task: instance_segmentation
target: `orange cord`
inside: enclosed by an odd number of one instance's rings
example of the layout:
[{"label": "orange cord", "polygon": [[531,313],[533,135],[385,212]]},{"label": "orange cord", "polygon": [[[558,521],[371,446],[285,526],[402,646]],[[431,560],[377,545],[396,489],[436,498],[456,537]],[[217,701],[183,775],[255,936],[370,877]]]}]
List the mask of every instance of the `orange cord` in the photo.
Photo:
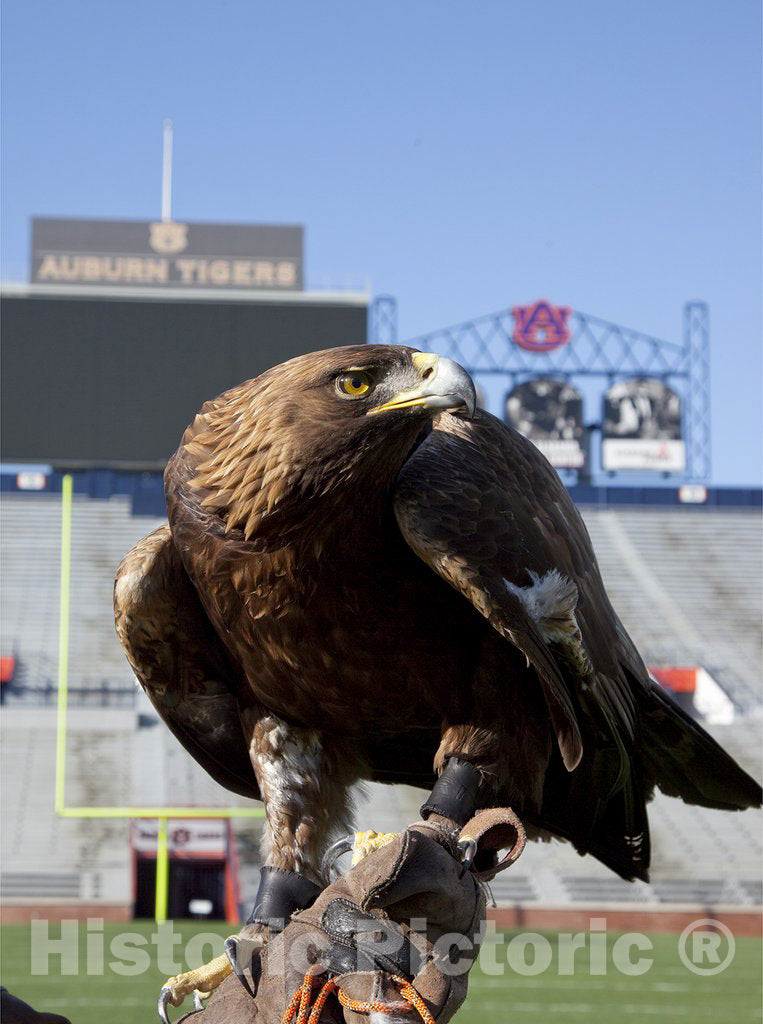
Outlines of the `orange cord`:
[{"label": "orange cord", "polygon": [[337,993],[340,1003],[344,1006],[356,1012],[367,1013],[378,1012],[382,1013],[407,1012],[411,1009],[416,1008],[424,1024],[436,1024],[424,1001],[412,985],[402,977],[391,975],[391,980],[399,985],[402,998],[407,1002],[408,1006],[400,1007],[378,1002],[365,1002],[354,1000],[345,993],[340,988]]},{"label": "orange cord", "polygon": [[319,1019],[327,998],[336,987],[336,982],[332,979],[327,980],[321,989],[311,1011],[310,1006],[313,983],[317,975],[308,971],[302,983],[295,992],[282,1018],[282,1024],[292,1024],[292,1020],[297,1024],[318,1024]]},{"label": "orange cord", "polygon": [[311,1009],[312,989],[316,974],[308,972],[302,983],[295,992],[282,1018],[282,1024],[318,1024],[325,1003],[329,995],[336,990],[339,1001],[343,1006],[356,1012],[369,1014],[373,1012],[385,1013],[406,1012],[412,1009],[417,1010],[423,1024],[436,1024],[424,1001],[412,985],[402,977],[391,975],[391,980],[400,987],[400,993],[407,1006],[391,1005],[376,1001],[361,1001],[353,999],[338,986],[335,979],[328,979],[322,987]]}]

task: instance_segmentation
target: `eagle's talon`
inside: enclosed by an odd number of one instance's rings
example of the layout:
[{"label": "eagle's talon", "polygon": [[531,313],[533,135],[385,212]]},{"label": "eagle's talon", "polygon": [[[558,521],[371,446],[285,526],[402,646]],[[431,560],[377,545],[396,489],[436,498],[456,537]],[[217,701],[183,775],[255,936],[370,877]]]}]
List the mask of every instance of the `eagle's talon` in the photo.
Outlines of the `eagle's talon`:
[{"label": "eagle's talon", "polygon": [[478,850],[478,843],[473,837],[465,837],[458,842],[458,847],[461,857],[462,870],[460,878],[472,867]]},{"label": "eagle's talon", "polygon": [[326,852],[321,863],[321,873],[331,883],[339,877],[339,873],[333,874],[336,861],[347,852],[352,852],[351,866],[354,867],[370,853],[382,847],[397,837],[398,833],[379,833],[373,830],[356,832],[335,842]]},{"label": "eagle's talon", "polygon": [[222,955],[206,964],[182,974],[168,978],[160,992],[157,1004],[158,1015],[162,1024],[172,1024],[168,1015],[168,1006],[180,1007],[188,995],[193,995],[194,1009],[186,1013],[174,1023],[179,1024],[193,1014],[204,1011],[202,999],[208,997],[230,973],[230,966],[226,957]]},{"label": "eagle's talon", "polygon": [[157,1006],[158,1015],[162,1024],[171,1024],[167,1011],[167,1007],[172,1003],[172,993],[170,988],[166,985],[162,987],[159,996]]},{"label": "eagle's talon", "polygon": [[[254,989],[247,979],[239,959],[239,937],[233,936],[225,940],[224,946],[224,950],[233,971],[249,995],[254,999],[256,996],[256,981],[254,987]],[[249,963],[251,964],[251,954]]]},{"label": "eagle's talon", "polygon": [[[178,1006],[182,1003],[184,996],[176,998],[170,985],[164,985],[160,991],[157,1006],[158,1015],[162,1024],[172,1024],[167,1011],[169,1005]],[[193,995],[194,1009],[186,1013],[174,1023],[180,1024],[192,1015],[204,1010],[204,1007],[201,994],[197,991],[193,991]]]},{"label": "eagle's talon", "polygon": [[341,856],[353,849],[354,841],[354,833],[337,841],[329,847],[324,856],[321,863],[321,875],[330,882],[337,880],[333,873],[336,862]]}]

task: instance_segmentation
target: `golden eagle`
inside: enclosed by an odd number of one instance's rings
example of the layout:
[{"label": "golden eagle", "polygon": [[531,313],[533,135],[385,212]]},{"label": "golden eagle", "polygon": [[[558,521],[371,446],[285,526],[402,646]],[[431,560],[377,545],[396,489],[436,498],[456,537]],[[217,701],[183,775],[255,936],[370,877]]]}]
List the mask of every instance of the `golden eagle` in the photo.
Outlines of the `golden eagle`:
[{"label": "golden eagle", "polygon": [[358,345],[298,356],[206,403],[187,430],[165,473],[169,523],[142,540],[121,563],[115,583],[116,628],[130,663],[158,712],[183,745],[221,785],[266,804],[266,864],[320,880],[320,855],[347,818],[349,789],[360,778],[430,787],[449,756],[467,761],[479,771],[478,805],[512,805],[534,833],[564,837],[626,878],[648,878],[649,843],[646,803],[655,788],[693,804],[734,810],[761,803],[761,788],[653,682],[608,599],[586,528],[553,468],[527,439],[475,406],[474,385],[465,371],[450,360],[404,347]]}]

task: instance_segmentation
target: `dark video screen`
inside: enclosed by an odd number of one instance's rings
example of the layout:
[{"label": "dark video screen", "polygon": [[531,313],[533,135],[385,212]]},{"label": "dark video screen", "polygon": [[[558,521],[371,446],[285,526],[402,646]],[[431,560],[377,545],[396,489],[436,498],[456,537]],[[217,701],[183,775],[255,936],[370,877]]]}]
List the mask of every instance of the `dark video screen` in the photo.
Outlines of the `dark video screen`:
[{"label": "dark video screen", "polygon": [[185,427],[206,400],[284,360],[306,352],[346,344],[364,343],[367,339],[367,305],[348,302],[287,302],[191,301],[5,296],[2,302],[2,458],[6,462],[70,462],[163,464],[176,448]]}]

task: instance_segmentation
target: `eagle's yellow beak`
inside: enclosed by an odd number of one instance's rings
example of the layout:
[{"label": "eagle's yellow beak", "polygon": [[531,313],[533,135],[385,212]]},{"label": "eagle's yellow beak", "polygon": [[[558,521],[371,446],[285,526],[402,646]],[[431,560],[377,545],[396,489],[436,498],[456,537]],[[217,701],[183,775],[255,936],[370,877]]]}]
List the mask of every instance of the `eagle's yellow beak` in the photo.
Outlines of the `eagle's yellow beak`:
[{"label": "eagle's yellow beak", "polygon": [[474,384],[468,373],[457,363],[447,358],[428,353],[413,353],[412,363],[421,380],[421,385],[400,391],[385,403],[369,410],[369,415],[407,408],[420,408],[434,412],[450,409],[465,409],[469,416],[474,416],[476,404],[476,396]]}]

